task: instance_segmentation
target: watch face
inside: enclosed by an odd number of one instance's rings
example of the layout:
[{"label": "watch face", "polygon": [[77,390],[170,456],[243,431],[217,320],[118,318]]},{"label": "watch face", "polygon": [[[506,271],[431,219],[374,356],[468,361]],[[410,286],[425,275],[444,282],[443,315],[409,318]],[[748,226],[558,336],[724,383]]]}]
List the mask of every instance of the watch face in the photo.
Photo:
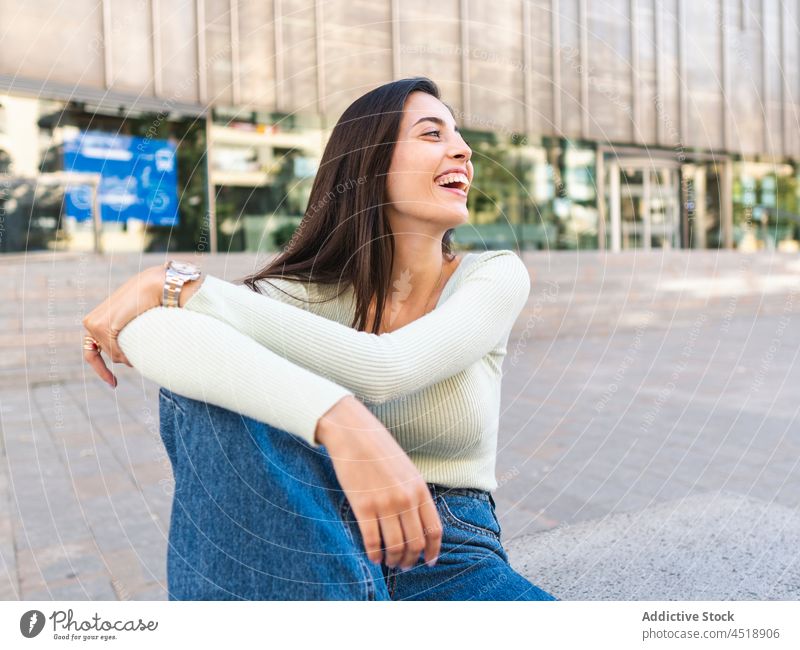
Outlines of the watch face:
[{"label": "watch face", "polygon": [[192,275],[200,272],[199,268],[193,264],[185,262],[176,261],[172,261],[170,265],[172,269],[181,274]]}]

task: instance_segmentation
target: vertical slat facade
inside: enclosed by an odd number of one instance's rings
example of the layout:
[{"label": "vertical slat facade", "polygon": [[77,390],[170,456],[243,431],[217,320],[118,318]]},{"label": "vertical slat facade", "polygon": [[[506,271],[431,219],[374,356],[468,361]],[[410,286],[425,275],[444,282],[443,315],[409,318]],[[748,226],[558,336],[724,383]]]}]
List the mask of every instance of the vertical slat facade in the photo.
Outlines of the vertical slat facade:
[{"label": "vertical slat facade", "polygon": [[238,106],[248,110],[322,113],[329,125],[358,94],[398,76],[425,75],[435,80],[465,126],[503,132],[528,132],[535,136],[558,136],[617,144],[800,158],[800,38],[800,0],[498,0],[492,4],[476,0],[326,0],[75,0],[67,4],[50,0],[24,4],[0,0],[0,89],[54,91],[71,86],[134,105],[143,98],[203,106]]}]

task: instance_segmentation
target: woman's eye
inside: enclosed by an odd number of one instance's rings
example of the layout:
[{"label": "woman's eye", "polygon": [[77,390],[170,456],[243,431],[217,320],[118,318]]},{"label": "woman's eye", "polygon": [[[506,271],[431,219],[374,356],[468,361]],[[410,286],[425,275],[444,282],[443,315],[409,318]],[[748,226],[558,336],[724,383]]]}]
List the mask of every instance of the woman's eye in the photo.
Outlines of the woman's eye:
[{"label": "woman's eye", "polygon": [[435,130],[435,131],[428,132],[423,135],[435,135],[438,137],[440,136],[440,132],[439,130]]}]

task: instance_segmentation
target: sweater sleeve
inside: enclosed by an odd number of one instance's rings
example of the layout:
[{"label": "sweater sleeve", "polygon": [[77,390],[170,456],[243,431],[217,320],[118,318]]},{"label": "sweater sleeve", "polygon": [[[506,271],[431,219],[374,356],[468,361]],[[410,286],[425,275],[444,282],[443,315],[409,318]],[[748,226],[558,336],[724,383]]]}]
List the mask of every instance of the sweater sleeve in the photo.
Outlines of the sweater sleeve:
[{"label": "sweater sleeve", "polygon": [[313,446],[320,446],[315,440],[316,425],[320,417],[342,398],[353,394],[345,388],[292,363],[215,318],[183,309],[156,307],[143,313],[126,325],[118,335],[119,345],[131,363],[143,376],[181,395],[232,410],[300,436]]},{"label": "sweater sleeve", "polygon": [[511,251],[492,251],[484,254],[466,270],[456,291],[438,307],[422,317],[393,332],[379,335],[363,332],[208,275],[199,288],[184,305],[186,309],[215,317],[287,359],[316,372],[349,389],[360,399],[374,403],[381,403],[419,390],[462,371],[486,355],[507,335],[528,299],[531,281],[527,269],[521,259]]}]

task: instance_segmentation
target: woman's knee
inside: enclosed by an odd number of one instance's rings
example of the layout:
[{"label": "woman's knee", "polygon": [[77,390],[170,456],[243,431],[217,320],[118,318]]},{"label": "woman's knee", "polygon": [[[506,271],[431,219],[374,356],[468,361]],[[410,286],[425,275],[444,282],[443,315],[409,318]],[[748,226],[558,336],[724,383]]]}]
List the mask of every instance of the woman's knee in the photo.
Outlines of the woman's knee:
[{"label": "woman's knee", "polygon": [[[244,484],[276,494],[282,491],[291,491],[297,499],[308,497],[317,502],[329,500],[333,508],[338,508],[342,494],[331,460],[324,447],[313,447],[300,437],[272,425],[257,421],[229,410],[179,395],[162,388],[159,395],[162,439],[173,463],[176,483],[186,483],[187,479]],[[310,496],[312,489],[318,493]]]},{"label": "woman's knee", "polygon": [[[170,536],[171,555],[170,581],[177,593],[206,593],[209,584],[226,585],[230,591],[258,598],[270,594],[287,597],[325,595],[332,597],[371,597],[367,587],[375,588],[361,556],[363,552],[340,516],[344,497],[326,450],[312,447],[300,438],[285,431],[214,406],[162,391],[160,398],[164,444],[172,444],[177,461],[175,472],[176,488]],[[330,589],[301,583],[323,573]],[[196,566],[206,567],[202,575],[197,575]]]}]

